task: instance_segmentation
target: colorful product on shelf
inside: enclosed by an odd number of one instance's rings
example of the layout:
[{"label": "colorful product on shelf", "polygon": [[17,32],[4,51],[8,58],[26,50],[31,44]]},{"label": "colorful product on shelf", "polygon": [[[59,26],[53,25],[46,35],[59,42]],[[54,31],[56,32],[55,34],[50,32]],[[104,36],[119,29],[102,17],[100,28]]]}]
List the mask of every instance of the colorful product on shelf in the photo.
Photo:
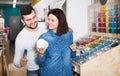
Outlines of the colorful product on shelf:
[{"label": "colorful product on shelf", "polygon": [[114,47],[120,44],[120,39],[107,37],[103,37],[94,35],[91,35],[84,37],[78,40],[75,41],[77,42],[74,42],[77,46],[76,54],[77,52],[76,57],[72,58],[73,60],[81,64],[84,63],[89,60],[96,57],[97,56],[103,53],[104,52],[105,52]]},{"label": "colorful product on shelf", "polygon": [[[116,4],[112,5],[101,6],[96,8],[97,10],[98,11],[94,12],[94,14],[97,13],[97,16],[93,16],[95,17],[90,19],[97,19],[95,20],[94,21],[94,26],[92,23],[92,32],[98,32],[105,33],[120,34],[119,30],[120,32],[119,24],[120,26],[120,5]],[[91,14],[93,14],[92,12]],[[96,27],[95,25],[96,23]]]}]

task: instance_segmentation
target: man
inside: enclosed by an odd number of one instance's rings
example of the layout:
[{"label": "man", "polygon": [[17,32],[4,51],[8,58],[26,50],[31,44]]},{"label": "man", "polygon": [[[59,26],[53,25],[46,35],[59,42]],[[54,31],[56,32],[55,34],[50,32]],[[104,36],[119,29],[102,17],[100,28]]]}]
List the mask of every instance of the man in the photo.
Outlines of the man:
[{"label": "man", "polygon": [[[23,5],[20,9],[21,18],[24,25],[24,27],[18,35],[15,41],[15,49],[14,64],[15,66],[20,68],[21,67],[25,67],[26,65],[27,69],[27,76],[39,76],[39,67],[36,63],[36,60],[35,60],[37,53],[35,47],[36,41],[37,41],[39,36],[43,33],[46,32],[46,26],[43,24],[42,23],[38,24],[37,16],[35,10],[29,5]],[[24,52],[25,48],[27,50],[26,53],[26,57],[22,57],[24,56]]]}]

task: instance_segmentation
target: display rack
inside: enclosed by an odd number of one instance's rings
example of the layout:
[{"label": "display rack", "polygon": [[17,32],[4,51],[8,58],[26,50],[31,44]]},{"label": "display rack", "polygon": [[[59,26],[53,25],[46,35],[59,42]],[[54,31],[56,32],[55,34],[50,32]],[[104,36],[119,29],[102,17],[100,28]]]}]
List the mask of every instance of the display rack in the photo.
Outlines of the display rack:
[{"label": "display rack", "polygon": [[4,32],[4,18],[0,17],[0,76],[9,76],[8,65],[9,60],[8,62],[9,59],[6,58],[9,58],[9,42],[7,38],[7,34],[5,33]]},{"label": "display rack", "polygon": [[101,36],[105,36],[110,37],[120,38],[120,2],[117,0],[109,0],[106,5],[103,5],[105,6],[99,4],[99,3],[91,5],[88,7],[88,18],[89,30],[89,34]]},{"label": "display rack", "polygon": [[8,45],[9,47],[8,41],[6,41],[5,34],[0,34],[0,67],[1,65],[0,70],[1,71],[0,76],[7,76],[5,75],[9,76],[8,65],[8,59],[6,58],[9,58],[9,50]]},{"label": "display rack", "polygon": [[100,5],[99,0],[98,3],[88,6],[88,23],[89,31],[88,35],[87,35],[76,40],[75,40],[73,44],[75,44],[77,48],[76,49],[76,56],[72,58],[72,62],[73,68],[74,71],[80,74],[80,76],[120,76],[119,70],[120,66],[119,64],[120,62],[120,56],[119,58],[120,52],[119,54],[120,50],[120,1],[118,0],[110,0],[106,2],[108,3],[104,5]]}]

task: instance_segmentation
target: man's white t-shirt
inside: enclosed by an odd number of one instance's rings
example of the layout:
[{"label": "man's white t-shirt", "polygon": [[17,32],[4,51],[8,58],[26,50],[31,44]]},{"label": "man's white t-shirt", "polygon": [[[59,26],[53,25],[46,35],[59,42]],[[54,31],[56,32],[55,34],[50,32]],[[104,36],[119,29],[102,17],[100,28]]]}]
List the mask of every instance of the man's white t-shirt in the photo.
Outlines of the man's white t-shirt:
[{"label": "man's white t-shirt", "polygon": [[21,67],[20,63],[20,59],[22,58],[24,53],[24,49],[25,49],[29,50],[27,52],[27,61],[28,59],[27,64],[27,70],[31,71],[36,70],[40,69],[39,68],[39,64],[38,66],[35,59],[37,55],[36,47],[35,49],[36,42],[41,34],[45,33],[47,30],[46,26],[44,22],[39,22],[38,25],[38,30],[35,32],[31,32],[27,30],[26,30],[24,27],[18,35],[15,42],[15,50],[14,63],[16,67]]}]

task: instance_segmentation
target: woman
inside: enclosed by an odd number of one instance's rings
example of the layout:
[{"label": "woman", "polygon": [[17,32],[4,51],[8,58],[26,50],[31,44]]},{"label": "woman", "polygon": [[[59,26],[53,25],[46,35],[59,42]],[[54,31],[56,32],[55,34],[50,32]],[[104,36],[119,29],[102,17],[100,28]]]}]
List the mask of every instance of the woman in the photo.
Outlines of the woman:
[{"label": "woman", "polygon": [[49,44],[47,48],[46,47],[44,48],[39,48],[38,51],[39,53],[37,58],[37,62],[40,66],[40,72],[41,76],[72,76],[72,65],[70,57],[71,55],[71,50],[69,46],[72,44],[73,40],[73,36],[72,32],[69,31],[68,24],[66,20],[66,18],[64,12],[60,9],[56,9],[58,8],[54,9],[53,9],[48,12],[48,18],[47,22],[48,26],[48,32],[45,33],[40,36],[39,39],[44,39]]}]

